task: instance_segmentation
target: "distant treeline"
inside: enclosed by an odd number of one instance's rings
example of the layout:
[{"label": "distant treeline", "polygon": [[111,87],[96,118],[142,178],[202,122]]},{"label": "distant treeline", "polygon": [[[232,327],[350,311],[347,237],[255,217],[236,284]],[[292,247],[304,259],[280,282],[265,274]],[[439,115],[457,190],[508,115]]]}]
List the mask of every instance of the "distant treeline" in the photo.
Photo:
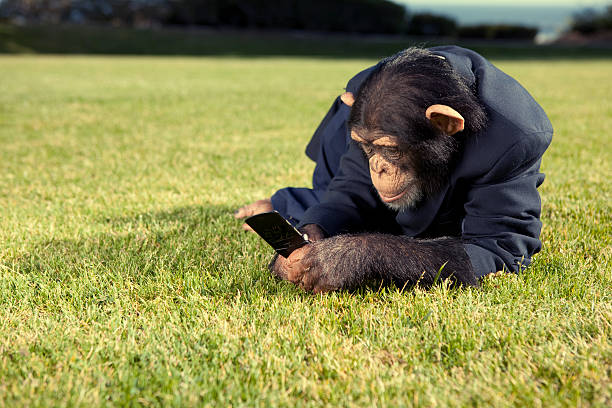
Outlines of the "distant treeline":
[{"label": "distant treeline", "polygon": [[236,27],[277,28],[368,33],[401,33],[406,25],[406,11],[404,7],[387,0],[241,0],[178,0],[170,3],[174,5],[165,22],[172,24],[185,25],[227,25]]},{"label": "distant treeline", "polygon": [[412,35],[443,36],[476,39],[514,39],[533,40],[538,32],[538,28],[517,25],[497,24],[484,24],[465,26],[459,26],[454,19],[444,16],[427,13],[423,13],[413,15],[407,28],[406,33]]},{"label": "distant treeline", "polygon": [[533,40],[537,32],[537,28],[509,25],[485,25],[461,27],[452,18],[424,13],[412,15],[406,7],[388,0],[4,0],[0,0],[0,19],[18,23],[82,23],[91,22],[124,26],[147,27],[164,25],[225,27],[275,29],[289,29],[338,32],[400,34],[469,38]]},{"label": "distant treeline", "polygon": [[572,30],[585,34],[592,34],[607,31],[612,31],[612,5],[609,5],[604,11],[598,12],[592,9],[588,9],[573,16]]}]

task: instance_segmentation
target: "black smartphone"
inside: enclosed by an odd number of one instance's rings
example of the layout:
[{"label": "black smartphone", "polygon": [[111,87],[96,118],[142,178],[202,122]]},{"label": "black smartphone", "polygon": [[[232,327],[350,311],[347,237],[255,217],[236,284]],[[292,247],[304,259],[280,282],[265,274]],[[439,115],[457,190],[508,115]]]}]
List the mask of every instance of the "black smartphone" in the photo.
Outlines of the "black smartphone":
[{"label": "black smartphone", "polygon": [[305,245],[310,242],[301,233],[276,211],[272,211],[255,215],[246,219],[245,222],[259,235],[280,255],[286,258],[295,250]]}]

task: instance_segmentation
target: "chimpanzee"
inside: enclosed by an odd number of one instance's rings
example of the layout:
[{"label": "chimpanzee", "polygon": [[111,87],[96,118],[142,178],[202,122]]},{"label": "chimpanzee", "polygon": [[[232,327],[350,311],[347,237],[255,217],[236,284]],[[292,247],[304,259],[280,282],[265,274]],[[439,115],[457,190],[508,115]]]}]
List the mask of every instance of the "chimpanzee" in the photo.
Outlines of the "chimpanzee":
[{"label": "chimpanzee", "polygon": [[247,205],[236,211],[237,218],[275,209],[308,235],[311,243],[295,251],[287,258],[276,256],[269,267],[277,277],[289,280],[307,291],[320,292],[355,288],[372,279],[394,282],[399,287],[416,284],[427,286],[447,278],[458,284],[476,286],[480,277],[501,270],[519,272],[531,262],[531,257],[542,248],[539,240],[541,203],[537,189],[545,178],[539,170],[542,155],[551,142],[553,129],[543,110],[520,84],[473,51],[454,46],[428,48],[410,48],[385,59],[350,79],[344,94],[338,97],[316,131],[307,148],[307,155],[316,161],[312,189],[288,188],[280,190],[270,198]]}]

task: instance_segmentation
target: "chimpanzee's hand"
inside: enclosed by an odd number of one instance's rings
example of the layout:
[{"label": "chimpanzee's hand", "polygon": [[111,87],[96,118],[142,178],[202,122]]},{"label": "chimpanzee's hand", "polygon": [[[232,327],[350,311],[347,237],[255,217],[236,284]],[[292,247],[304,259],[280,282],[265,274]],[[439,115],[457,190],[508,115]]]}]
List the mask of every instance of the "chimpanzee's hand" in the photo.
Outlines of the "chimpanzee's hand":
[{"label": "chimpanzee's hand", "polygon": [[[238,219],[249,217],[258,214],[273,211],[272,203],[270,198],[267,198],[253,202],[240,208],[234,213],[234,217]],[[242,229],[249,231],[253,231],[251,227],[245,223],[242,225]]]},{"label": "chimpanzee's hand", "polygon": [[304,256],[309,250],[312,244],[308,244],[295,250],[286,258],[280,255],[275,256],[269,266],[271,272],[280,279],[287,280],[296,283],[304,272],[304,268],[301,262]]},{"label": "chimpanzee's hand", "polygon": [[351,289],[361,284],[367,278],[368,272],[360,267],[363,263],[362,259],[366,251],[364,251],[366,242],[363,237],[346,235],[320,240],[305,246],[293,252],[288,259],[279,256],[271,266],[272,273],[283,279],[288,280],[305,290],[317,293],[345,289]]},{"label": "chimpanzee's hand", "polygon": [[[303,257],[310,249],[313,244],[308,244],[293,251],[288,258],[278,255],[273,258],[269,266],[270,271],[276,276],[281,279],[291,281],[295,283],[304,273],[301,261]],[[311,243],[323,239],[325,235],[322,229],[317,224],[309,224],[300,228],[300,232],[307,235],[308,239]]]},{"label": "chimpanzee's hand", "polygon": [[325,234],[324,232],[318,225],[314,224],[308,224],[298,229],[302,234],[306,234],[310,242],[315,242],[321,240],[325,238]]},{"label": "chimpanzee's hand", "polygon": [[347,289],[352,289],[362,284],[369,276],[369,271],[362,268],[365,264],[362,258],[367,255],[367,241],[363,236],[341,235],[315,242],[303,256],[300,263],[303,271],[303,275],[295,278],[293,282],[305,290],[316,293]]}]

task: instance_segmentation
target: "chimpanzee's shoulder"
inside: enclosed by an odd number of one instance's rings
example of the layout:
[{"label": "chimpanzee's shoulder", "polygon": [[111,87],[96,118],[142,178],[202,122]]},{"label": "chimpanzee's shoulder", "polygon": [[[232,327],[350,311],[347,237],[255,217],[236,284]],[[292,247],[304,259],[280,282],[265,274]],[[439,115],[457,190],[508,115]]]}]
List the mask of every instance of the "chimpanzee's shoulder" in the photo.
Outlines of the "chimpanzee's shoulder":
[{"label": "chimpanzee's shoulder", "polygon": [[481,102],[487,113],[488,122],[486,128],[478,134],[467,136],[463,157],[458,167],[461,177],[484,179],[504,177],[510,177],[525,166],[539,160],[551,142],[553,133],[552,125],[543,109],[519,82],[496,67],[486,59],[474,51],[454,46],[431,48],[433,52],[446,58],[456,71],[466,79],[475,89]]},{"label": "chimpanzee's shoulder", "polygon": [[515,80],[497,69],[489,69],[489,73],[477,75],[478,90],[481,103],[485,106],[488,122],[484,130],[478,134],[468,136],[464,158],[472,163],[471,169],[474,175],[489,180],[509,178],[519,174],[523,168],[527,168],[540,159],[552,141],[553,130],[552,125],[544,111],[528,92]]},{"label": "chimpanzee's shoulder", "polygon": [[519,127],[512,120],[492,110],[489,115],[489,121],[485,130],[478,134],[469,136],[465,142],[462,156],[456,170],[456,178],[471,179],[473,183],[492,183],[513,178],[517,176],[540,160],[552,140],[552,130],[535,131]]},{"label": "chimpanzee's shoulder", "polygon": [[475,88],[479,99],[489,113],[493,112],[505,118],[523,133],[529,134],[534,133],[552,133],[552,126],[543,109],[523,86],[516,80],[502,71],[485,58],[474,51],[456,46],[431,47],[431,49],[435,54],[443,56],[464,79]]}]

